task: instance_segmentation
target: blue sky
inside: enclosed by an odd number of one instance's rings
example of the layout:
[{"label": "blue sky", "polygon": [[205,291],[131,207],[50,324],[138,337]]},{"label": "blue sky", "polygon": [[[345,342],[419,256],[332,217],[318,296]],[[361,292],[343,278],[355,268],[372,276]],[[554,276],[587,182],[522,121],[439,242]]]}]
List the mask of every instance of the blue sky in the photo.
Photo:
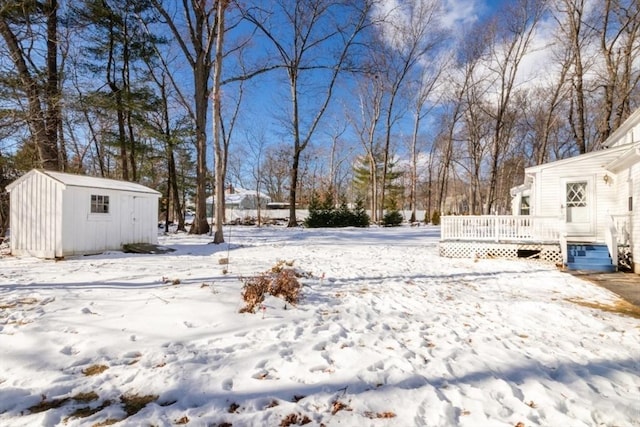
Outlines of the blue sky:
[{"label": "blue sky", "polygon": [[[278,69],[247,83],[247,94],[244,100],[244,119],[242,123],[243,130],[238,129],[236,142],[242,144],[247,130],[251,135],[247,139],[264,136],[268,145],[291,146],[291,137],[285,122],[289,118],[286,111],[290,104],[290,95],[285,70]],[[451,32],[464,29],[478,22],[489,18],[510,0],[445,0],[447,10],[445,27]],[[336,127],[341,127],[346,121],[343,110],[338,108],[327,113],[321,126],[314,136],[311,149],[328,144]],[[341,106],[351,101],[350,86],[345,79],[341,80],[339,93],[333,99]],[[408,136],[411,132],[411,117],[407,114],[407,119],[394,128],[394,137]],[[356,139],[347,135],[344,144],[353,148],[355,152],[361,152],[362,148]],[[267,56],[267,51],[273,52],[273,47],[267,42],[258,38],[255,43],[265,43],[265,50],[261,53]],[[393,8],[396,1],[401,5],[401,0],[386,0],[385,5]],[[234,87],[226,87],[225,91],[232,92]],[[428,135],[430,130],[425,126],[423,132]],[[312,113],[317,109],[311,108]],[[427,118],[425,125],[430,122]]]}]

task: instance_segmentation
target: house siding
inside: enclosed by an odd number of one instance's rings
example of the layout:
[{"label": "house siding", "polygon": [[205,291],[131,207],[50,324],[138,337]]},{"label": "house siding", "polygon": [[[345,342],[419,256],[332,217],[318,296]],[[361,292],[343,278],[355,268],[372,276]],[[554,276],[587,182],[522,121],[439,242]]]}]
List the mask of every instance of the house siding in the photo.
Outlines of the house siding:
[{"label": "house siding", "polygon": [[[536,167],[535,174],[532,198],[535,200],[534,213],[539,216],[552,216],[563,217],[564,195],[563,187],[565,180],[577,180],[586,179],[590,184],[589,194],[591,203],[596,205],[592,211],[592,229],[590,235],[584,235],[585,239],[593,239],[601,241],[604,237],[607,224],[606,217],[627,212],[617,196],[619,191],[626,185],[621,175],[615,175],[605,170],[604,166],[622,153],[625,149],[611,149],[606,152],[599,152],[597,156],[590,156],[577,161],[550,163],[543,167]],[[610,178],[607,183],[604,179],[605,174]]]},{"label": "house siding", "polygon": [[631,240],[630,245],[632,249],[632,254],[634,254],[633,267],[634,272],[640,273],[640,164],[637,163],[630,168],[629,174],[632,181],[630,184],[629,192],[632,196],[632,200],[633,204],[631,214],[631,231],[630,229]]}]

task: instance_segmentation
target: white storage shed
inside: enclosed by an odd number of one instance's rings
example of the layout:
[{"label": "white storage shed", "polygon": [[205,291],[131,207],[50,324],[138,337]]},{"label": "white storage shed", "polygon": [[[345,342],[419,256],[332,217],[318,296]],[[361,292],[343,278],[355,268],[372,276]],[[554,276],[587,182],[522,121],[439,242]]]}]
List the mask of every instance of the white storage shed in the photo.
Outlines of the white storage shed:
[{"label": "white storage shed", "polygon": [[121,250],[124,244],[135,243],[157,243],[158,205],[159,192],[137,183],[33,169],[6,187],[10,195],[10,247],[13,255],[27,255],[45,258],[60,258],[71,255],[100,253],[109,250]]}]

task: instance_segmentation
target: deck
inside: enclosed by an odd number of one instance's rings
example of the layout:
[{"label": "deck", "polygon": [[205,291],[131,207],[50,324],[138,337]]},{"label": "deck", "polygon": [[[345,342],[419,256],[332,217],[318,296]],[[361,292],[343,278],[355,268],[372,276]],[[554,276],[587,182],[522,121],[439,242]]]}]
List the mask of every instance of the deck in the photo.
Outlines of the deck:
[{"label": "deck", "polygon": [[440,256],[454,258],[533,258],[552,263],[558,264],[563,262],[561,246],[561,223],[558,217],[512,216],[490,216],[445,216],[441,218]]},{"label": "deck", "polygon": [[[552,263],[563,265],[567,263],[567,240],[563,220],[559,217],[496,215],[483,215],[481,216],[442,216],[441,223],[440,256],[454,258],[533,258]],[[613,215],[610,219],[604,239],[612,259],[623,260],[630,255],[629,242],[630,219],[628,215]]]}]

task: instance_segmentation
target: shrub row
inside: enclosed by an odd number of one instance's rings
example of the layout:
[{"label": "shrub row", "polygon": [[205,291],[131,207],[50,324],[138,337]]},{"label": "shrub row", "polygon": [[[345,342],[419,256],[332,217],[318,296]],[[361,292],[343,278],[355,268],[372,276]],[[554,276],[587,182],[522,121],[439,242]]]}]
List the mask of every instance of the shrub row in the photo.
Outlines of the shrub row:
[{"label": "shrub row", "polygon": [[304,223],[306,227],[310,228],[333,227],[369,227],[370,219],[361,203],[357,201],[355,209],[349,209],[346,204],[342,204],[337,208],[326,204],[321,205],[312,202],[309,208],[309,214]]}]

